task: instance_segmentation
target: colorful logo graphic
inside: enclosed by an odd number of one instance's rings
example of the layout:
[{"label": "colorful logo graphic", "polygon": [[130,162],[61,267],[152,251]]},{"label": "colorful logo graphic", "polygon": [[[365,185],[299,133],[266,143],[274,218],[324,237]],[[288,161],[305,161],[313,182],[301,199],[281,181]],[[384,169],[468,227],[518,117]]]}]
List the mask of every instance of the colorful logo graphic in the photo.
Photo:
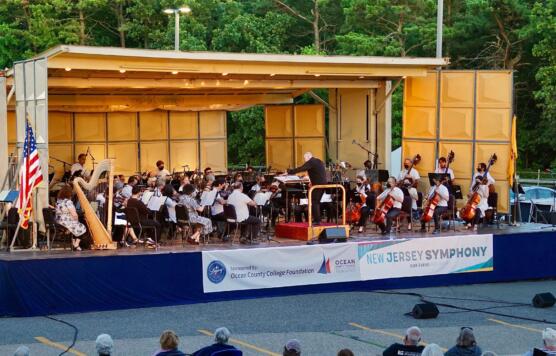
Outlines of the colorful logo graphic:
[{"label": "colorful logo graphic", "polygon": [[226,275],[226,268],[224,264],[220,261],[219,260],[215,260],[209,263],[207,270],[207,277],[212,283],[217,284],[223,281]]},{"label": "colorful logo graphic", "polygon": [[318,273],[323,274],[330,274],[331,272],[330,263],[330,259],[328,258],[323,254],[323,261],[319,270]]}]

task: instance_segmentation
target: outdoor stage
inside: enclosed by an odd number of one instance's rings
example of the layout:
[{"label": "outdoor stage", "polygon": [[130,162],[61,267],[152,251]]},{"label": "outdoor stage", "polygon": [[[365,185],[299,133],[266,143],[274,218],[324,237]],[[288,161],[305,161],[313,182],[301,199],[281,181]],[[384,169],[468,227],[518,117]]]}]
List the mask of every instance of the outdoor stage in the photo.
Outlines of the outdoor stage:
[{"label": "outdoor stage", "polygon": [[[164,246],[158,251],[140,248],[111,251],[86,251],[78,253],[69,251],[0,253],[0,316],[26,316],[160,306],[311,293],[409,288],[552,278],[556,277],[556,266],[552,261],[556,260],[556,230],[536,224],[526,224],[519,227],[484,228],[479,235],[473,235],[459,227],[461,231],[444,233],[440,236],[416,233],[403,233],[393,240],[385,240],[377,234],[354,235],[348,243],[309,246],[300,241],[280,239],[282,243],[266,242],[253,246],[222,244],[213,244],[206,246]],[[426,265],[437,255],[432,246],[445,243],[470,244],[476,242],[491,241],[481,245],[461,248],[462,257],[474,258],[473,251],[491,258],[483,263],[459,269],[456,253],[442,265]],[[408,267],[424,270],[406,275],[402,267],[381,263],[379,255],[370,256],[370,252],[391,250],[393,246],[401,251],[405,244],[414,246],[404,252],[388,252],[384,256],[396,256],[391,263],[412,263]],[[275,258],[279,266],[285,260],[293,264],[291,268],[282,266],[292,278],[280,278],[279,267],[268,260]],[[361,265],[355,270],[352,259],[345,253],[354,253]],[[258,266],[268,264],[271,268],[265,277]],[[258,278],[242,282],[247,273]],[[246,267],[234,268],[235,263]],[[305,263],[307,268],[295,267]],[[422,254],[422,262],[415,260]],[[424,248],[421,252],[415,246]]]}]

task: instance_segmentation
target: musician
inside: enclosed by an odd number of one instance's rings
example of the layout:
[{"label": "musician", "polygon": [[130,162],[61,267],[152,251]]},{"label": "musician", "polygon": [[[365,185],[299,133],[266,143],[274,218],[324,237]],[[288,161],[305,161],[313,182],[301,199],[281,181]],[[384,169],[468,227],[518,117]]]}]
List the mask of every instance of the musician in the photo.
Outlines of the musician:
[{"label": "musician", "polygon": [[171,184],[167,184],[164,188],[162,193],[166,198],[164,202],[165,207],[166,206],[168,213],[168,219],[173,225],[177,224],[177,221],[176,212],[175,208],[177,204],[176,198],[176,192]]},{"label": "musician", "polygon": [[417,201],[419,198],[417,190],[413,185],[409,179],[404,179],[402,186],[400,188],[404,194],[404,201],[402,204],[402,211],[406,212],[407,214],[408,230],[412,231],[412,216],[418,215],[417,208]]},{"label": "musician", "polygon": [[264,186],[265,180],[264,175],[257,175],[255,178],[255,185],[252,186],[248,194],[250,198],[254,199],[253,198],[255,195],[256,194],[261,191],[263,184]]},{"label": "musician", "polygon": [[215,180],[215,176],[211,168],[210,167],[206,167],[203,172],[204,172],[204,179],[208,181],[213,181]]},{"label": "musician", "polygon": [[224,213],[224,205],[227,204],[227,197],[226,186],[227,184],[223,178],[217,178],[213,184],[213,188],[212,188],[215,193],[215,199],[211,207],[211,213],[212,219],[217,231],[218,235],[223,237],[225,228],[226,219]]},{"label": "musician", "polygon": [[[404,179],[408,179],[412,182],[415,187],[418,183],[420,179],[420,177],[419,173],[414,165],[412,168],[412,160],[407,157],[404,161],[404,168],[400,173],[398,177],[398,182],[403,182]],[[411,170],[408,174],[408,171],[411,166]]]},{"label": "musician", "polygon": [[86,226],[79,221],[76,209],[71,199],[72,197],[72,189],[70,185],[66,185],[58,192],[56,206],[56,223],[61,225],[67,229],[72,235],[72,250],[81,251],[80,242],[87,231]]},{"label": "musician", "polygon": [[[133,208],[137,210],[139,216],[140,224],[143,226],[155,226],[155,237],[156,241],[159,241],[161,234],[161,224],[157,221],[149,218],[150,211],[144,203],[140,199],[141,189],[136,185],[132,187],[132,196],[128,199],[127,204],[127,208]],[[151,244],[154,244],[154,241],[149,238],[146,241]]]},{"label": "musician", "polygon": [[450,183],[453,184],[455,179],[455,176],[453,171],[451,167],[449,169],[446,157],[440,157],[438,160],[438,164],[436,170],[435,168],[435,173],[444,174],[448,174],[450,179]]},{"label": "musician", "polygon": [[239,182],[239,183],[243,183],[243,177],[241,173],[239,172],[237,172],[234,176],[233,181],[234,183]]},{"label": "musician", "polygon": [[[358,175],[356,178],[356,182],[355,193],[361,205],[360,218],[357,225],[359,226],[358,232],[362,233],[365,227],[367,219],[368,219],[370,210],[367,206],[367,201],[368,195],[370,191],[370,186],[367,182],[366,177],[362,175]],[[363,214],[363,209],[365,209],[365,214]]]},{"label": "musician", "polygon": [[164,180],[168,179],[169,176],[171,176],[170,172],[166,169],[164,167],[164,163],[161,159],[156,162],[157,170],[154,175],[159,179],[164,179]]},{"label": "musician", "polygon": [[90,172],[87,171],[84,167],[84,165],[86,161],[87,154],[83,153],[82,153],[78,155],[78,161],[71,166],[71,168],[70,172],[72,177],[75,176],[80,176],[85,179],[88,179],[90,176]]},{"label": "musician", "polygon": [[[195,187],[192,185],[188,185],[184,187],[183,193],[180,197],[180,204],[184,205],[188,209],[189,219],[192,224],[201,225],[203,235],[209,235],[213,230],[212,221],[208,218],[201,216],[201,214],[205,209],[194,199],[195,193]],[[201,233],[200,229],[196,228],[195,232],[190,238],[188,242],[198,245]]]},{"label": "musician", "polygon": [[[305,171],[308,173],[312,186],[323,185],[327,183],[325,165],[321,160],[313,156],[311,152],[305,152],[304,157],[305,162],[302,166],[292,169],[288,169],[287,174],[294,174]],[[321,222],[320,203],[324,190],[322,189],[314,189],[311,196],[312,215],[314,220],[314,225],[319,225]]]},{"label": "musician", "polygon": [[180,181],[180,185],[178,189],[178,193],[179,193],[183,192],[183,188],[187,185],[190,184],[190,178],[185,173],[184,175]]},{"label": "musician", "polygon": [[391,176],[388,180],[386,185],[387,189],[377,197],[377,201],[381,203],[389,196],[393,199],[393,205],[387,213],[385,217],[386,223],[387,224],[381,223],[378,225],[383,235],[389,234],[392,226],[393,219],[397,217],[400,213],[404,196],[402,190],[396,186],[396,178]]},{"label": "musician", "polygon": [[[478,164],[476,170],[478,171],[474,174],[473,178],[473,182],[471,183],[471,187],[473,186],[478,176],[479,176],[483,177],[487,167],[486,163],[482,162]],[[489,171],[487,174],[487,185],[494,185],[495,181],[493,177],[491,175]]]},{"label": "musician", "polygon": [[364,166],[366,170],[372,170],[373,168],[373,162],[369,160],[367,160],[364,162]]},{"label": "musician", "polygon": [[[467,228],[476,231],[481,218],[485,217],[485,212],[489,208],[488,204],[489,188],[488,189],[489,181],[487,175],[487,179],[483,179],[483,176],[477,175],[473,184],[478,184],[477,192],[480,197],[480,201],[477,205],[475,211],[475,215],[473,220],[467,224]],[[468,198],[471,198],[472,192],[468,193]]]},{"label": "musician", "polygon": [[[228,198],[227,203],[234,206],[236,213],[237,221],[243,225],[248,226],[249,230],[249,234],[251,241],[255,241],[258,237],[260,229],[260,220],[256,217],[249,214],[249,207],[257,207],[256,203],[245,194],[243,192],[243,185],[241,182],[237,182],[232,185],[234,190]],[[242,235],[245,236],[245,231],[242,231]]]},{"label": "musician", "polygon": [[138,178],[135,176],[130,176],[127,183],[122,189],[117,192],[115,197],[114,200],[114,206],[118,209],[123,207],[128,199],[131,198],[132,194],[132,190],[134,186],[138,184]]},{"label": "musician", "polygon": [[[434,181],[435,185],[430,188],[427,199],[429,201],[434,198],[435,194],[438,194],[438,202],[433,214],[434,223],[435,227],[433,233],[434,234],[440,234],[440,216],[448,210],[449,193],[448,189],[443,183],[440,179]],[[423,220],[421,223],[421,232],[426,232],[426,224]]]}]

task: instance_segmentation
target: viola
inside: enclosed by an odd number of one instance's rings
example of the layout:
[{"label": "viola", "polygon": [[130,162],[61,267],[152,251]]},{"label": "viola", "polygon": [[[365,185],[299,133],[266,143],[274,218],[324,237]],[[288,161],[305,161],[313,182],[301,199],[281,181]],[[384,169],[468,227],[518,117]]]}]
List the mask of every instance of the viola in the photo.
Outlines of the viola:
[{"label": "viola", "polygon": [[394,203],[394,199],[388,194],[393,190],[391,189],[390,189],[387,196],[386,197],[380,206],[377,206],[373,218],[373,222],[376,224],[383,224],[385,220],[387,212],[393,207]]},{"label": "viola", "polygon": [[478,192],[480,185],[486,183],[488,180],[488,173],[492,165],[494,165],[497,160],[496,154],[493,154],[490,158],[487,168],[485,171],[481,182],[476,182],[472,189],[472,193],[469,198],[466,204],[460,211],[460,218],[467,222],[471,222],[475,216],[475,211],[477,207],[481,200],[481,198]]}]

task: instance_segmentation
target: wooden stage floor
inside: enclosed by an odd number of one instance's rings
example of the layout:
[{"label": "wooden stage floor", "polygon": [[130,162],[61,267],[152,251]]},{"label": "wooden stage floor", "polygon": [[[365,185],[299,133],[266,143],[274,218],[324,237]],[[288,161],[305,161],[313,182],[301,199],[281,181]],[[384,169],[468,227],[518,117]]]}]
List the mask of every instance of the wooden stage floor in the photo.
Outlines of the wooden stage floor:
[{"label": "wooden stage floor", "polygon": [[[18,250],[8,253],[4,248],[0,253],[0,260],[9,261],[58,258],[79,257],[92,257],[151,254],[185,253],[198,252],[206,250],[213,250],[259,248],[283,246],[293,246],[306,245],[304,241],[276,237],[274,241],[268,241],[267,234],[263,231],[260,235],[260,243],[254,244],[241,244],[237,242],[232,243],[228,242],[224,243],[216,239],[212,239],[209,244],[191,245],[186,243],[182,244],[181,240],[163,240],[157,252],[152,248],[146,248],[141,246],[125,248],[119,248],[115,250],[88,250],[77,252],[66,249],[54,249],[50,251],[40,250]],[[385,236],[375,231],[374,225],[367,227],[366,232],[360,234],[353,230],[348,241],[358,242],[391,239],[401,239],[466,235],[473,234],[461,224],[456,224],[456,232],[443,230],[438,236],[430,233],[421,233],[416,229],[410,232],[404,231]],[[519,226],[511,226],[501,223],[499,228],[495,226],[481,227],[477,233],[481,234],[506,235],[520,233],[534,233],[556,231],[556,228],[549,225],[529,223],[524,223]]]}]

